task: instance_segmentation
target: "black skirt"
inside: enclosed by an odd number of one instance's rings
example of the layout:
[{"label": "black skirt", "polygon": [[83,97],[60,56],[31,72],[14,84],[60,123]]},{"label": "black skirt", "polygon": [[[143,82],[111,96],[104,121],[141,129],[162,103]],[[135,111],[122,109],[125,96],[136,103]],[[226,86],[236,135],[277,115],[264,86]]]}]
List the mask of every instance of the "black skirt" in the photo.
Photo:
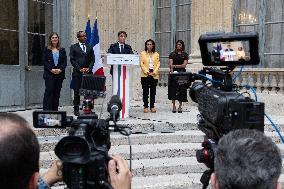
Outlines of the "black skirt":
[{"label": "black skirt", "polygon": [[173,78],[171,74],[169,74],[168,81],[168,99],[171,100],[177,100],[183,102],[188,102],[187,97],[187,90],[188,86],[184,85],[178,85],[178,84]]}]

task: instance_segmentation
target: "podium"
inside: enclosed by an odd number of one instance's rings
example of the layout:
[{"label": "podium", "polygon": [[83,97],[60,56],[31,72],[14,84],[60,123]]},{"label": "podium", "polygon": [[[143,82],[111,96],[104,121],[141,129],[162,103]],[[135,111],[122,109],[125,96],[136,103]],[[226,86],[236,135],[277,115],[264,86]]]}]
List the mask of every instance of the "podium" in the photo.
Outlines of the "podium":
[{"label": "podium", "polygon": [[133,66],[138,66],[139,64],[139,55],[129,54],[107,54],[106,57],[107,64],[113,65],[112,86],[112,91],[113,95],[118,95],[120,98],[122,102],[122,109],[120,113],[120,118],[123,120],[128,117],[129,117],[129,101],[130,103],[129,94],[129,87],[130,89],[129,83],[131,79],[130,76],[130,71],[131,73],[130,67]]}]

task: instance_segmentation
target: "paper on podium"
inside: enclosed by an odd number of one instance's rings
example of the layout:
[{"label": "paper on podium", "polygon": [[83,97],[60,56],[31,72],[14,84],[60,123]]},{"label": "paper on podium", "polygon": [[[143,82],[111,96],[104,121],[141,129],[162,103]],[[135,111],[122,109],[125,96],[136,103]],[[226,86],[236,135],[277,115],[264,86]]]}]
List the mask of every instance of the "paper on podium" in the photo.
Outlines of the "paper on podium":
[{"label": "paper on podium", "polygon": [[131,54],[107,54],[106,57],[106,63],[112,65],[139,65],[139,55]]}]

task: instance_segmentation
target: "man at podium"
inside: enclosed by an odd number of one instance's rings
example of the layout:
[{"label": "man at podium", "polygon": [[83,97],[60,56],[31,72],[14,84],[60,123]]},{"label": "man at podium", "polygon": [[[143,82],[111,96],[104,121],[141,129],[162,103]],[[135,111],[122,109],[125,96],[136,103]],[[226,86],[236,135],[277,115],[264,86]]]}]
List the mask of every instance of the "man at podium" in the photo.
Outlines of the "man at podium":
[{"label": "man at podium", "polygon": [[[127,33],[124,31],[119,31],[118,34],[118,42],[115,43],[110,45],[110,48],[108,49],[108,53],[115,54],[133,54],[133,52],[131,46],[127,44],[125,44],[126,36],[127,38]],[[113,75],[113,67],[111,64],[110,74]]]}]

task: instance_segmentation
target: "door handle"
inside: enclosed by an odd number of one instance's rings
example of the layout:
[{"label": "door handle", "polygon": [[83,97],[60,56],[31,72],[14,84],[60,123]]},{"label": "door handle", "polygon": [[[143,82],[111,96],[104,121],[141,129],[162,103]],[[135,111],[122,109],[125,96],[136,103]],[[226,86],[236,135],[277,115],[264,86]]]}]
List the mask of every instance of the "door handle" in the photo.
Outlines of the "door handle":
[{"label": "door handle", "polygon": [[31,71],[32,67],[33,66],[27,65],[25,65],[25,70],[27,71]]}]

